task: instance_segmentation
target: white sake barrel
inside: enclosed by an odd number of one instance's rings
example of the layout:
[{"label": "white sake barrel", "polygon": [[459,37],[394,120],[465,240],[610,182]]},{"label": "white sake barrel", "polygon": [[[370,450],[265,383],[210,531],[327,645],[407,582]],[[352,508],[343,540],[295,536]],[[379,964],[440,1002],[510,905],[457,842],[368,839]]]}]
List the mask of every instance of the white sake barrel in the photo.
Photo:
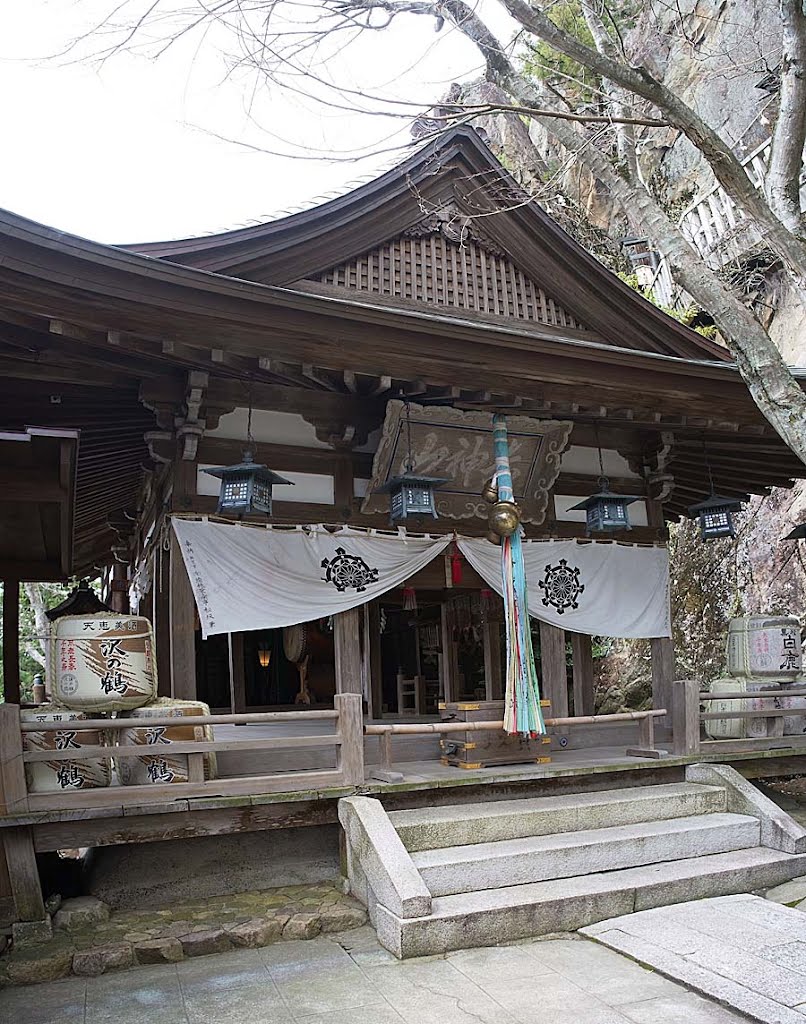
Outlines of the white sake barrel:
[{"label": "white sake barrel", "polygon": [[780,708],[780,697],[764,698],[753,696],[754,691],[774,689],[774,685],[768,680],[727,677],[713,680],[708,689],[712,694],[745,692],[747,696],[740,698],[720,698],[704,702],[706,710],[711,713],[722,713],[743,711],[758,712],[758,717],[748,718],[729,718],[708,720],[704,723],[707,735],[712,739],[770,738],[783,735],[783,716],[765,716],[764,711]]},{"label": "white sake barrel", "polygon": [[157,684],[152,630],[149,621],[143,617],[101,613],[87,616],[65,616],[55,621],[52,628],[52,651],[55,680],[52,689],[55,703],[73,709],[95,713],[129,710],[147,703],[155,697]]},{"label": "white sake barrel", "polygon": [[[149,751],[141,756],[117,757],[115,763],[117,777],[122,785],[164,785],[189,781],[188,754],[171,752],[171,745],[179,742],[198,741],[213,741],[213,730],[211,726],[193,726],[192,719],[201,715],[210,715],[210,709],[205,703],[161,698],[152,704],[139,708],[120,716],[136,720],[138,725],[118,731],[118,743],[125,745],[142,745]],[[203,753],[205,779],[215,778],[216,773],[215,753]],[[177,726],[148,726],[148,718],[163,718],[168,716],[177,718]]]},{"label": "white sake barrel", "polygon": [[792,681],[802,674],[802,657],[799,620],[792,616],[771,617],[767,616],[745,616],[730,620],[727,642],[727,658],[728,674],[740,678],[762,678],[772,681]]},{"label": "white sake barrel", "polygon": [[[81,721],[87,718],[82,712],[69,710],[48,703],[35,708],[21,709],[21,722],[55,722],[64,723],[64,728],[55,731],[23,732],[23,750],[28,751],[62,751],[107,745],[105,732],[94,729],[80,729]],[[111,775],[109,761],[97,760],[49,760],[26,763],[25,768],[27,786],[30,793],[50,793],[102,788],[110,785]]]}]

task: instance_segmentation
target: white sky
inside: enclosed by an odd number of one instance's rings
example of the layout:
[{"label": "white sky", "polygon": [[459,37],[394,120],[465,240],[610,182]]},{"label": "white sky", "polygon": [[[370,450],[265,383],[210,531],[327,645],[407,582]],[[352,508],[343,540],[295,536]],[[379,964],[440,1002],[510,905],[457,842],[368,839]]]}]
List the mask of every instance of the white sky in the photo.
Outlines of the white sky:
[{"label": "white sky", "polygon": [[[407,139],[407,125],[397,120],[330,110],[284,91],[258,95],[247,115],[252,86],[249,80],[227,78],[225,62],[212,39],[202,48],[194,41],[157,60],[121,53],[103,65],[50,57],[112,6],[114,0],[6,0],[0,8],[0,124],[3,152],[0,162],[0,207],[76,234],[106,242],[129,242],[168,239],[226,230],[263,219],[336,190],[394,161],[396,155],[373,156],[359,164],[302,161],[251,151],[213,137],[210,132],[261,147],[288,150],[281,138],[332,152],[362,145],[374,150],[378,141],[397,131],[397,142]],[[329,65],[334,76],[351,76],[353,85],[403,99],[425,101],[441,97],[452,80],[478,75],[480,61],[474,47],[447,26],[435,35],[433,20],[408,15]],[[493,26],[506,38],[509,26],[492,0],[479,0],[494,17]],[[278,137],[266,135],[255,121]]]}]

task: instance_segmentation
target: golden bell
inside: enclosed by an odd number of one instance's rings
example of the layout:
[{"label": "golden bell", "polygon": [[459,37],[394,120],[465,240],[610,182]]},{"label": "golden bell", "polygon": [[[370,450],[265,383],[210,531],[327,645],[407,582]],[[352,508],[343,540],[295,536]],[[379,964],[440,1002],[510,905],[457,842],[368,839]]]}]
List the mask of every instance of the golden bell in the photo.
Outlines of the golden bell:
[{"label": "golden bell", "polygon": [[508,537],[516,532],[520,523],[520,510],[514,502],[499,501],[491,507],[488,517],[488,525],[491,531],[500,537]]},{"label": "golden bell", "polygon": [[495,545],[500,545],[503,539],[496,533],[489,529],[486,535],[486,540]]},{"label": "golden bell", "polygon": [[489,504],[495,504],[498,500],[499,496],[497,487],[493,483],[492,479],[489,479],[484,485],[481,494],[482,499]]}]

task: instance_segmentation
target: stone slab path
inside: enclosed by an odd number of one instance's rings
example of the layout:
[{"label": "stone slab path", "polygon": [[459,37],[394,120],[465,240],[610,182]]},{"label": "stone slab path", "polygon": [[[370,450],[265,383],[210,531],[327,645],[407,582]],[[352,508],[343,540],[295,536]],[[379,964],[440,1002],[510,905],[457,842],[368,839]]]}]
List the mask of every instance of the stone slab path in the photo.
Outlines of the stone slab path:
[{"label": "stone slab path", "polygon": [[718,897],[649,910],[605,921],[582,929],[583,933],[647,966],[764,1024],[806,1024],[806,913],[748,894]]},{"label": "stone slab path", "polygon": [[567,936],[399,962],[379,945],[372,929],[366,927],[306,941],[295,941],[85,979],[73,978],[0,992],[0,1024],[198,1024],[740,1024],[745,1019],[589,940]]}]

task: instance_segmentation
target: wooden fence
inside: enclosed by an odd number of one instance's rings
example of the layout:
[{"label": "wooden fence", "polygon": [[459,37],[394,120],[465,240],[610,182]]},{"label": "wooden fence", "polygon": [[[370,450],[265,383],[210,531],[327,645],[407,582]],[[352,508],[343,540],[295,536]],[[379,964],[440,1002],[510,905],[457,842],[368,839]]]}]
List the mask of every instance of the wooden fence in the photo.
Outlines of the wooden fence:
[{"label": "wooden fence", "polygon": [[753,691],[712,692],[702,690],[699,680],[677,680],[673,685],[673,723],[674,753],[688,756],[706,753],[730,754],[775,749],[806,752],[806,734],[784,736],[713,739],[703,737],[704,726],[708,721],[789,718],[806,716],[806,708],[785,708],[773,706],[759,709],[747,710],[740,708],[716,711],[707,710],[709,703],[716,700],[732,700],[763,699],[772,701],[785,697],[806,696],[806,688],[773,689]]},{"label": "wooden fence", "polygon": [[[715,185],[696,197],[679,218],[678,225],[687,241],[712,269],[718,270],[731,260],[736,259],[762,239],[757,229],[746,222],[743,214],[719,184]],[[649,288],[661,305],[671,308],[683,308],[691,302],[675,284],[666,258],[662,255]],[[740,161],[757,190],[763,190],[771,148],[771,140],[768,139]]]},{"label": "wooden fence", "polygon": [[[370,723],[365,726],[365,734],[378,736],[382,770],[389,771],[393,765],[393,737],[397,735],[425,735],[434,734],[445,735],[456,732],[501,731],[503,727],[503,720],[488,721],[447,721],[427,723]],[[654,733],[654,719],[667,716],[667,709],[653,709],[655,710],[626,712],[604,715],[595,715],[544,719],[548,727],[566,728],[580,725],[599,724],[607,725],[635,721],[639,723],[638,747],[627,749],[628,754],[650,757],[661,757],[661,752],[655,748]]]},{"label": "wooden fence", "polygon": [[[19,706],[0,703],[0,766],[5,815],[17,815],[32,811],[62,810],[109,806],[122,807],[208,796],[233,796],[357,786],[364,780],[362,702],[360,694],[336,694],[334,710],[208,715],[182,719],[172,716],[148,718],[147,727],[271,724],[280,725],[294,722],[333,721],[334,732],[310,736],[250,737],[248,730],[237,739],[171,742],[169,754],[188,755],[188,781],[159,785],[112,786],[56,793],[35,793],[28,790],[24,765],[44,761],[107,761],[148,755],[154,751],[148,745],[131,743],[53,750],[23,750],[23,734],[65,730],[64,722],[21,722]],[[204,777],[204,755],[227,751],[274,750],[330,747],[336,750],[336,767],[225,779]],[[71,724],[81,729],[114,732],[132,728],[139,720],[128,718],[80,720]]]}]

